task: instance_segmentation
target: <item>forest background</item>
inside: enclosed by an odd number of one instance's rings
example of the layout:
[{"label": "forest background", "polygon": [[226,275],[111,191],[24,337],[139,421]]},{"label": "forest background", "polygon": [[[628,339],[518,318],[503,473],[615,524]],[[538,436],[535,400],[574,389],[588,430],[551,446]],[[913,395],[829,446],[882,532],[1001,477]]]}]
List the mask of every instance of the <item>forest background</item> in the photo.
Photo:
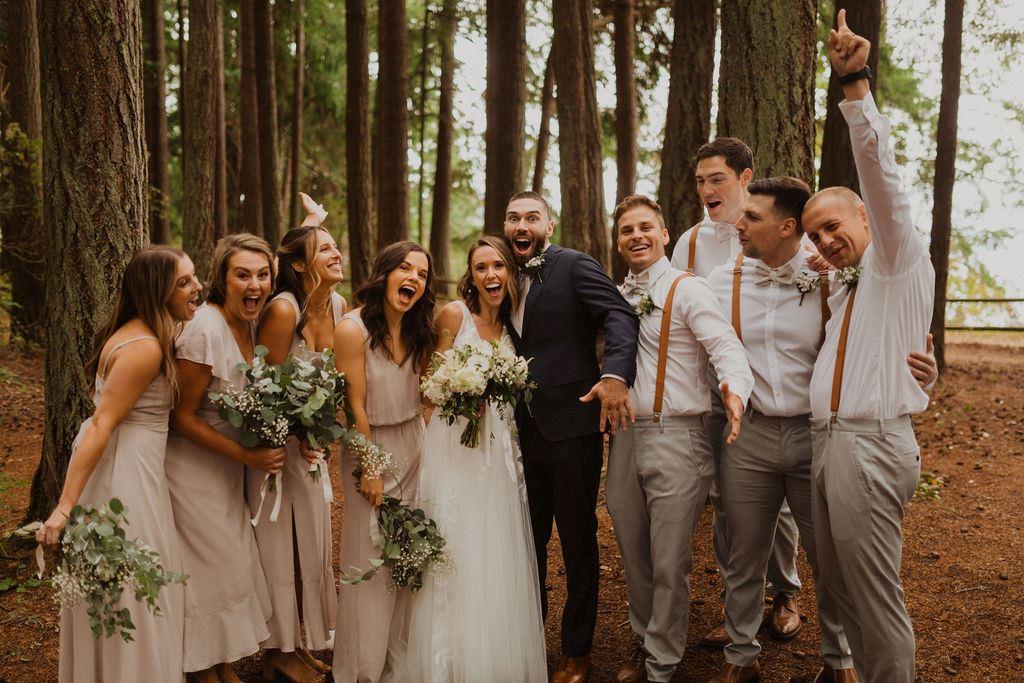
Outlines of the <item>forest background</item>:
[{"label": "forest background", "polygon": [[47,512],[59,488],[78,423],[92,410],[81,366],[97,324],[109,310],[112,283],[129,254],[146,240],[182,245],[205,273],[215,239],[228,232],[252,231],[273,242],[300,220],[299,189],[325,204],[353,286],[364,279],[377,247],[405,237],[428,245],[445,280],[462,274],[466,247],[482,231],[499,232],[507,196],[531,186],[550,198],[556,214],[556,241],[590,252],[620,278],[624,267],[613,250],[609,212],[619,198],[634,191],[649,193],[664,205],[673,240],[703,215],[692,177],[692,153],[715,135],[738,135],[755,148],[756,177],[790,173],[822,186],[858,184],[823,42],[842,6],[853,29],[872,40],[876,99],[892,121],[900,171],[914,199],[917,227],[930,242],[938,279],[935,333],[948,324],[1022,324],[1020,304],[956,304],[946,307],[944,299],[1023,296],[1024,274],[1015,261],[1024,249],[1024,192],[1018,184],[1024,147],[1024,95],[1017,84],[1024,47],[1024,6],[1012,0],[758,0],[378,0],[119,0],[66,3],[0,0],[0,230],[5,342],[45,347],[47,415],[43,453],[27,517]]}]

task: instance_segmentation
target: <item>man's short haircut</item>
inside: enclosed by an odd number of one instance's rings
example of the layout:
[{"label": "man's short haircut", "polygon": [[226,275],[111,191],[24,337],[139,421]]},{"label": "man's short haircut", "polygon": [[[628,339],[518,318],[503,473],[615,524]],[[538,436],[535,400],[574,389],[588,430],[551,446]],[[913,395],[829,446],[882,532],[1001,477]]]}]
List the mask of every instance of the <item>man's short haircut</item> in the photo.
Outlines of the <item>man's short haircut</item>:
[{"label": "man's short haircut", "polygon": [[775,176],[751,182],[748,188],[749,195],[760,195],[771,196],[774,200],[774,211],[785,218],[795,218],[798,233],[802,233],[803,229],[801,217],[805,206],[811,196],[811,190],[808,184],[797,178],[786,176]]},{"label": "man's short haircut", "polygon": [[532,191],[523,191],[513,195],[507,202],[506,206],[519,199],[530,199],[538,201],[544,208],[549,219],[553,216],[549,205],[545,198],[539,193]]},{"label": "man's short haircut", "polygon": [[863,201],[856,192],[844,186],[832,186],[834,187],[823,188],[813,195],[805,204],[805,210],[822,199],[830,198],[840,203],[847,209],[851,211],[855,211],[863,205]]},{"label": "man's short haircut", "polygon": [[640,194],[633,194],[627,196],[621,200],[615,208],[612,215],[614,227],[617,229],[619,220],[626,212],[638,207],[645,207],[650,209],[656,213],[661,227],[665,229],[665,222],[660,205],[648,196]]},{"label": "man's short haircut", "polygon": [[695,163],[705,159],[717,156],[724,157],[726,165],[740,175],[746,169],[754,169],[753,153],[747,144],[735,137],[719,137],[712,141],[704,144],[697,150],[694,159]]}]

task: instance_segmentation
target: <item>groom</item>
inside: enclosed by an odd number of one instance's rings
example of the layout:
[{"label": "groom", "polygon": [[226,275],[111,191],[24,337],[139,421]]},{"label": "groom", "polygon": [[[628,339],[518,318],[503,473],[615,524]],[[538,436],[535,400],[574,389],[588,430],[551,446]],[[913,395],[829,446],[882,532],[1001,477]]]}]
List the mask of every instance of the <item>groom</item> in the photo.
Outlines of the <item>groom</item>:
[{"label": "groom", "polygon": [[[557,524],[565,567],[567,598],[562,618],[561,644],[566,663],[553,675],[552,683],[579,683],[587,679],[597,614],[599,570],[596,506],[603,456],[602,430],[623,429],[634,420],[627,390],[635,378],[639,318],[598,263],[585,254],[549,243],[554,227],[548,203],[536,192],[522,192],[511,197],[505,213],[504,234],[522,271],[519,305],[510,322],[517,352],[530,359],[530,373],[537,386],[528,405],[517,416],[538,568],[543,610],[546,617],[547,546],[552,530],[552,520]],[[597,332],[604,331],[604,364],[600,367],[596,352]]]}]

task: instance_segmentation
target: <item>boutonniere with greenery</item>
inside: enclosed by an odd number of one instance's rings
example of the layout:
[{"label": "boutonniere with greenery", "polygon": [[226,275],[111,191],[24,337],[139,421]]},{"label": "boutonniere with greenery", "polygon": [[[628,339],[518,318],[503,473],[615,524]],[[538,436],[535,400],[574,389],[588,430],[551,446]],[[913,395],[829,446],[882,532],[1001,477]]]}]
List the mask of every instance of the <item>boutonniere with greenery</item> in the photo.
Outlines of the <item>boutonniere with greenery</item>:
[{"label": "boutonniere with greenery", "polygon": [[798,305],[802,306],[805,295],[818,290],[821,284],[821,276],[806,269],[803,269],[796,274],[794,279],[794,283],[801,294],[801,297]]},{"label": "boutonniere with greenery", "polygon": [[861,266],[857,265],[858,266],[849,266],[838,270],[836,274],[837,281],[849,287],[853,287],[858,283],[861,272]]},{"label": "boutonniere with greenery", "polygon": [[545,257],[543,253],[541,253],[528,260],[522,269],[524,273],[533,277],[538,277],[540,280],[540,273],[545,261]]},{"label": "boutonniere with greenery", "polygon": [[649,291],[645,290],[640,290],[638,296],[632,300],[632,305],[634,310],[638,316],[642,317],[654,311],[656,307],[651,296]]}]

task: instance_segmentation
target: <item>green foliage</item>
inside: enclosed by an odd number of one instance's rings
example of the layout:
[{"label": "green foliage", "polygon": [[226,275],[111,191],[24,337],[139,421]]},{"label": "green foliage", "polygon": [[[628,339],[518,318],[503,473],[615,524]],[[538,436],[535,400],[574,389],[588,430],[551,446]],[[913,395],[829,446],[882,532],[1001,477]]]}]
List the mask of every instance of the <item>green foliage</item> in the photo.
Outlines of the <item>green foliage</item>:
[{"label": "green foliage", "polygon": [[920,475],[919,481],[915,489],[914,500],[938,500],[940,497],[940,493],[947,483],[947,479],[930,471],[922,471]]},{"label": "green foliage", "polygon": [[21,129],[17,123],[10,123],[0,131],[0,218],[15,210],[37,221],[41,217],[42,208],[38,193],[31,190],[41,185],[41,139],[30,139]]}]

